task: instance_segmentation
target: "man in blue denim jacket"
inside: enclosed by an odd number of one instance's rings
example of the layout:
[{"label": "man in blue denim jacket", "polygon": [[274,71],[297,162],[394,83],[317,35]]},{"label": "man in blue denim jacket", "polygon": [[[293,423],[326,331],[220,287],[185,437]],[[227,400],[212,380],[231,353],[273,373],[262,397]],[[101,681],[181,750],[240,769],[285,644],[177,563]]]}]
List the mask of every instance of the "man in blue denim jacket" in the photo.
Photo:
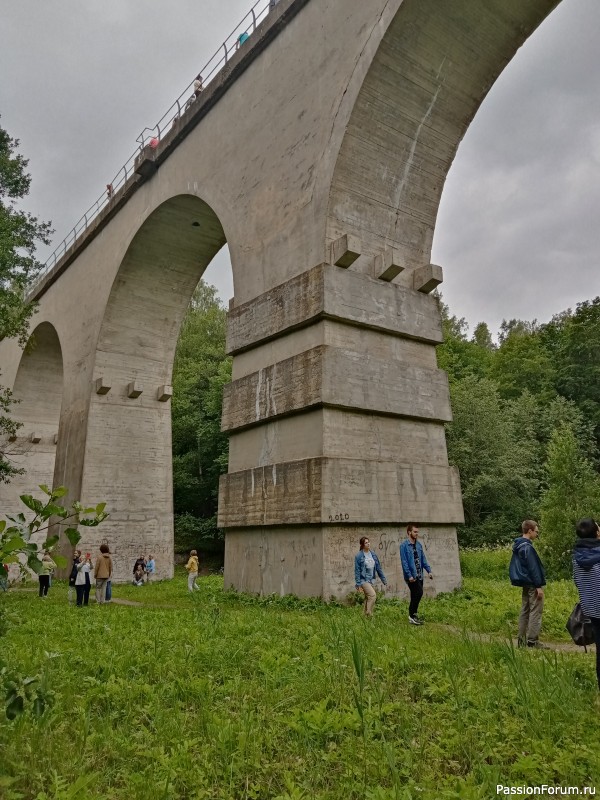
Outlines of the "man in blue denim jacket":
[{"label": "man in blue denim jacket", "polygon": [[409,616],[409,623],[415,625],[422,625],[423,621],[417,616],[418,607],[423,595],[423,569],[427,572],[431,580],[433,577],[431,568],[426,558],[424,550],[420,541],[418,541],[419,529],[417,525],[410,522],[407,528],[407,539],[400,546],[400,556],[404,578],[410,591]]}]

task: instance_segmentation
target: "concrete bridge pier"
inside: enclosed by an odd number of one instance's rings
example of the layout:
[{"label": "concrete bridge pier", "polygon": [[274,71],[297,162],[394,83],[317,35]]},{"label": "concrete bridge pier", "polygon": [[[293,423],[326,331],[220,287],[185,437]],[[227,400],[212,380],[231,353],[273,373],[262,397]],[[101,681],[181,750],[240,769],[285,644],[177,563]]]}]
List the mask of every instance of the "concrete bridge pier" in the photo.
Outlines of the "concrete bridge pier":
[{"label": "concrete bridge pier", "polygon": [[414,289],[380,279],[384,257],[375,260],[371,276],[350,269],[347,239],[338,265],[324,262],[246,303],[229,310],[227,347],[234,357],[232,383],[225,389],[222,428],[230,433],[229,473],[220,480],[219,525],[226,529],[225,584],[243,591],[343,598],[354,588],[353,558],[361,536],[368,535],[382,562],[392,596],[405,593],[398,551],[407,522],[419,522],[433,571],[438,573],[435,591],[448,591],[461,583],[455,525],[463,520],[458,472],[448,466],[443,423],[451,418],[447,377],[436,365],[435,346],[442,341],[440,314],[436,300],[424,293],[435,285],[440,268],[428,267],[414,274]]}]

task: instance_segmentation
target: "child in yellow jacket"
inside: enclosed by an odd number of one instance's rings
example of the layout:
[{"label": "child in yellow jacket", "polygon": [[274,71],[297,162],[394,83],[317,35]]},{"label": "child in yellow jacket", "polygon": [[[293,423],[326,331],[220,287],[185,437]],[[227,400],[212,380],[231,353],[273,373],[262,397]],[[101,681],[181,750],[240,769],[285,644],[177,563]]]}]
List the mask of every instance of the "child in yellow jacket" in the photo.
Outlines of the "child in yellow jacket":
[{"label": "child in yellow jacket", "polygon": [[188,591],[191,592],[200,588],[196,583],[196,581],[198,574],[199,565],[197,551],[195,550],[191,550],[189,559],[186,565],[186,569],[188,572]]}]

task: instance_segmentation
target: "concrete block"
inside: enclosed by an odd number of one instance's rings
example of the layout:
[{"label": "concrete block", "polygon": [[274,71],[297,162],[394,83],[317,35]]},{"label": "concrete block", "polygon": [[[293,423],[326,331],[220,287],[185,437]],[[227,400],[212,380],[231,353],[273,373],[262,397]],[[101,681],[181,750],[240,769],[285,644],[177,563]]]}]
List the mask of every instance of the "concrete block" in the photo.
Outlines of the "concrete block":
[{"label": "concrete block", "polygon": [[157,395],[157,399],[161,402],[166,402],[171,399],[173,395],[173,391],[172,386],[168,385],[162,385],[158,387]]},{"label": "concrete block", "polygon": [[233,297],[231,298],[230,298],[228,303],[228,307],[230,311],[235,307],[235,298]]},{"label": "concrete block", "polygon": [[416,268],[413,273],[413,288],[421,293],[428,294],[434,290],[437,286],[443,282],[443,271],[439,265],[429,264],[424,266]]},{"label": "concrete block", "polygon": [[400,253],[396,248],[386,247],[382,254],[375,256],[374,261],[374,277],[383,281],[390,282],[404,270],[404,266],[400,263],[402,258]]},{"label": "concrete block", "polygon": [[314,458],[293,462],[279,463],[220,476],[218,526],[226,529],[262,526],[321,524],[335,525],[396,524],[399,519],[417,520],[421,523],[442,524],[462,523],[464,519],[458,473],[454,467],[351,459]]},{"label": "concrete block", "polygon": [[95,390],[96,394],[103,395],[109,393],[112,388],[110,382],[106,378],[102,377],[98,377],[95,381]]},{"label": "concrete block", "polygon": [[41,438],[41,434],[37,432],[33,432],[30,437],[31,442],[36,444],[40,442],[42,437]]},{"label": "concrete block", "polygon": [[331,245],[331,263],[338,267],[348,268],[357,260],[361,253],[361,243],[359,238],[349,234],[345,234],[334,241]]},{"label": "concrete block", "polygon": [[142,385],[136,381],[133,381],[128,384],[127,389],[127,397],[134,399],[138,397],[142,394],[143,390],[143,385]]},{"label": "concrete block", "polygon": [[355,271],[337,269],[329,264],[320,264],[259,296],[230,310],[227,321],[227,349],[230,354],[237,354],[294,330],[310,326],[322,319],[342,321],[350,325],[384,332],[390,335],[415,339],[434,344],[441,343],[443,339],[439,309],[435,299],[397,284],[390,285],[372,277]]},{"label": "concrete block", "polygon": [[320,346],[231,382],[224,387],[222,422],[222,430],[233,430],[260,424],[265,420],[323,405],[442,422],[451,420],[451,412],[447,376],[442,370],[418,367],[401,362],[372,358],[366,360],[363,354],[339,348]]},{"label": "concrete block", "polygon": [[323,560],[322,533],[319,527],[304,526],[275,531],[265,528],[258,528],[251,531],[230,531],[225,538],[225,556],[224,587],[262,595],[275,594],[279,595],[292,594],[304,597],[310,596],[317,597],[322,596]]}]

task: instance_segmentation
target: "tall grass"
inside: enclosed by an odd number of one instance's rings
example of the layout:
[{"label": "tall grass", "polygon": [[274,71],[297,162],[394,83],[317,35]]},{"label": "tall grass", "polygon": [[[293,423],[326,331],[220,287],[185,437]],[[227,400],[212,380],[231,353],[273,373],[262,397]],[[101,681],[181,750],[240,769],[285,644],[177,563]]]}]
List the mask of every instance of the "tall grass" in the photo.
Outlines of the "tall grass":
[{"label": "tall grass", "polygon": [[[30,593],[10,593],[4,600],[19,619],[3,639],[4,660],[28,672],[42,672],[54,695],[49,711],[37,722],[30,714],[0,726],[0,796],[3,800],[84,798],[110,800],[240,799],[397,800],[495,797],[495,784],[552,783],[582,787],[600,782],[599,725],[592,655],[514,650],[507,638],[507,619],[515,620],[519,599],[497,579],[465,578],[465,590],[422,603],[429,624],[419,629],[406,625],[406,608],[393,601],[378,603],[373,621],[365,621],[357,609],[286,598],[252,598],[223,592],[219,577],[200,579],[202,591],[189,597],[183,579],[147,587],[116,587],[115,595],[133,597],[146,605],[75,608],[66,605],[66,590],[55,584],[47,602]],[[489,627],[497,633],[490,640],[472,635]],[[444,624],[453,616],[467,624],[450,629]]]}]

